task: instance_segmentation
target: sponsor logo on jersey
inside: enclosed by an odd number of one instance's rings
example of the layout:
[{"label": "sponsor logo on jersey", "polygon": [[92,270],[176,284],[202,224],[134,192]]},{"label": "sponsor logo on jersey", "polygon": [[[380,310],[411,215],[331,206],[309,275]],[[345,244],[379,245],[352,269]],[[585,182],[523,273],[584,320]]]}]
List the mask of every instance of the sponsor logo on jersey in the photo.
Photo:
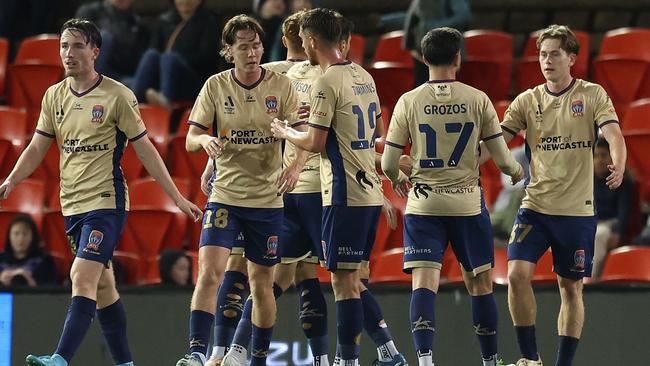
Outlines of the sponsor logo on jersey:
[{"label": "sponsor logo on jersey", "polygon": [[267,114],[276,113],[278,113],[278,102],[276,97],[274,96],[267,96],[265,100],[265,104],[267,109]]},{"label": "sponsor logo on jersey", "polygon": [[357,171],[357,172],[355,177],[358,184],[365,190],[367,185],[371,190],[374,186],[373,183],[368,179],[367,174],[365,171],[361,170]]},{"label": "sponsor logo on jersey", "polygon": [[423,198],[428,198],[429,196],[428,192],[432,191],[432,188],[428,185],[424,183],[415,183],[413,190],[416,198],[420,198],[420,196],[425,197]]},{"label": "sponsor logo on jersey", "polygon": [[91,115],[92,117],[91,122],[93,123],[97,123],[99,124],[103,122],[104,109],[103,105],[94,105],[92,109]]},{"label": "sponsor logo on jersey", "polygon": [[548,151],[568,150],[577,149],[592,149],[592,141],[588,140],[578,141],[574,141],[572,136],[563,136],[559,135],[557,136],[549,136],[545,137],[537,136],[535,140],[537,150]]},{"label": "sponsor logo on jersey", "polygon": [[61,123],[63,121],[65,114],[63,109],[63,105],[60,105],[60,109],[55,112],[56,120],[57,123]]},{"label": "sponsor logo on jersey", "polygon": [[571,110],[573,117],[582,117],[584,114],[584,104],[582,100],[576,100],[571,102]]},{"label": "sponsor logo on jersey", "polygon": [[226,114],[234,114],[234,103],[231,96],[228,96],[224,104],[225,107],[224,112]]}]

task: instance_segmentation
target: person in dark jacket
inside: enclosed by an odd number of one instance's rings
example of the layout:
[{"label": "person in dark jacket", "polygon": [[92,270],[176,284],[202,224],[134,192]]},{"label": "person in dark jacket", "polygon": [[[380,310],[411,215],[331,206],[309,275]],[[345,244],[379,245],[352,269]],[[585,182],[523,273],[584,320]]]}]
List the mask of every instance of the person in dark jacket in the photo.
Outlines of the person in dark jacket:
[{"label": "person in dark jacket", "polygon": [[274,58],[271,57],[272,51],[276,46],[277,42],[281,42],[279,35],[281,36],[281,27],[284,20],[287,16],[288,4],[287,0],[254,0],[253,5],[253,11],[255,15],[265,33],[262,43],[265,50],[260,63],[266,63],[270,61],[274,61],[283,60],[286,56],[286,49],[280,47],[285,51],[276,53]]},{"label": "person in dark jacket", "polygon": [[144,53],[136,72],[132,88],[139,101],[169,107],[171,103],[178,101],[193,101],[207,78],[220,70],[219,55],[221,27],[215,15],[206,8],[203,0],[174,0],[174,8],[162,14],[152,35],[151,48]]},{"label": "person in dark jacket", "polygon": [[161,283],[164,285],[177,286],[183,287],[184,286],[192,286],[192,263],[190,259],[183,251],[175,250],[164,250],[160,256],[159,267]]}]

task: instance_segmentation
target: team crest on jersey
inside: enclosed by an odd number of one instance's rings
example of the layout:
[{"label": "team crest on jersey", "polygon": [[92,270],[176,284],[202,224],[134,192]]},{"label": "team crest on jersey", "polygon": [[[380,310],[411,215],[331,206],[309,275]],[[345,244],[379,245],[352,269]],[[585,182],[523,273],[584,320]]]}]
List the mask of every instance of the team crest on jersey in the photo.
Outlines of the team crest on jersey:
[{"label": "team crest on jersey", "polygon": [[585,268],[585,263],[586,259],[585,250],[581,249],[575,251],[573,261],[574,259],[574,264],[572,268],[571,267],[571,271],[576,272],[584,272]]},{"label": "team crest on jersey", "polygon": [[94,123],[103,123],[104,107],[103,105],[94,105],[91,113],[92,117],[91,121]]},{"label": "team crest on jersey", "polygon": [[584,104],[582,100],[576,100],[571,102],[571,110],[573,117],[582,117],[584,114]]},{"label": "team crest on jersey", "polygon": [[274,259],[277,257],[278,241],[278,236],[269,236],[267,240],[267,246],[266,253],[263,258],[270,259]]},{"label": "team crest on jersey", "polygon": [[84,251],[88,250],[89,251],[95,252],[99,252],[100,244],[102,243],[104,234],[101,231],[97,230],[92,230],[90,234],[89,235],[88,242]]},{"label": "team crest on jersey", "polygon": [[276,97],[274,96],[267,96],[265,100],[265,104],[267,109],[267,113],[269,114],[274,113],[278,113],[278,102]]}]

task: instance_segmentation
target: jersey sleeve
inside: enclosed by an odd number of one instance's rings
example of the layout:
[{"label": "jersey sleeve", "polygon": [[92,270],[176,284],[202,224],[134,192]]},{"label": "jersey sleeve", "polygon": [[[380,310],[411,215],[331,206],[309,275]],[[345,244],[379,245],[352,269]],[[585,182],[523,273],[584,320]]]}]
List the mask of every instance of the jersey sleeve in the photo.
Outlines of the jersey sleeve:
[{"label": "jersey sleeve", "polygon": [[526,110],[526,94],[519,94],[515,99],[510,105],[506,111],[504,115],[504,119],[501,123],[502,129],[514,135],[518,135],[519,131],[527,129]]},{"label": "jersey sleeve", "polygon": [[146,127],[142,119],[140,114],[137,100],[134,94],[128,88],[124,87],[124,90],[117,96],[116,105],[118,113],[117,117],[117,128],[126,134],[129,141],[135,141],[146,135]]},{"label": "jersey sleeve", "polygon": [[42,100],[40,113],[35,132],[39,134],[50,138],[54,138],[55,136],[54,124],[52,120],[53,114],[53,109],[55,108],[52,99],[53,90],[51,86],[46,92]]},{"label": "jersey sleeve", "polygon": [[298,115],[299,103],[297,93],[289,81],[288,84],[288,91],[285,98],[285,103],[283,107],[283,113],[282,118],[288,121],[290,126],[295,127],[301,125],[305,125],[306,121],[300,119]]},{"label": "jersey sleeve", "polygon": [[212,125],[216,115],[215,97],[212,92],[211,84],[217,81],[210,77],[204,84],[200,92],[195,101],[188,120],[188,124],[196,126],[207,131]]},{"label": "jersey sleeve", "polygon": [[597,89],[594,102],[595,104],[595,110],[594,117],[596,125],[600,128],[610,123],[618,123],[619,120],[612,102],[610,97],[608,96],[606,92],[601,86],[597,86]]},{"label": "jersey sleeve", "polygon": [[502,129],[499,123],[498,117],[495,108],[489,99],[486,94],[482,100],[481,113],[481,139],[488,140],[502,136]]},{"label": "jersey sleeve", "polygon": [[336,93],[333,85],[325,80],[325,77],[321,77],[315,82],[310,95],[311,105],[311,110],[308,124],[311,127],[327,130],[330,128],[336,107]]},{"label": "jersey sleeve", "polygon": [[408,125],[408,111],[404,96],[402,96],[397,102],[389,124],[386,141],[385,144],[401,149],[403,149],[407,143],[410,136]]}]

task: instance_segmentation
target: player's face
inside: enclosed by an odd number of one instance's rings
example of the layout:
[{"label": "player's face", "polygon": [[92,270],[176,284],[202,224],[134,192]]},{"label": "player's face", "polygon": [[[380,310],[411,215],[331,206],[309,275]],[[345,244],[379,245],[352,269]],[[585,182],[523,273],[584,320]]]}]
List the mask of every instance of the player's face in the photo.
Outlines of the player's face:
[{"label": "player's face", "polygon": [[565,50],[560,47],[561,41],[558,39],[547,38],[541,43],[539,51],[539,61],[542,73],[547,81],[553,82],[557,82],[566,78],[570,77],[570,68],[575,62],[576,54],[568,54]]},{"label": "player's face", "polygon": [[610,174],[608,170],[607,165],[612,164],[612,160],[608,148],[604,147],[596,147],[594,151],[594,172],[596,176],[604,177]]},{"label": "player's face", "polygon": [[30,245],[33,238],[33,234],[30,229],[29,226],[22,222],[18,222],[11,226],[10,231],[10,241],[12,248],[16,254],[21,255],[27,253]]},{"label": "player's face", "polygon": [[233,62],[237,68],[246,72],[254,72],[258,68],[264,51],[263,46],[258,34],[251,30],[241,30],[236,32],[235,36],[236,40],[234,44],[228,47],[227,50],[233,58]]},{"label": "player's face", "polygon": [[60,41],[60,56],[62,61],[66,76],[76,77],[91,74],[94,70],[94,63],[99,53],[99,49],[86,40],[81,32],[76,30],[66,29],[61,36]]},{"label": "player's face", "polygon": [[314,43],[315,41],[313,37],[309,35],[301,28],[299,32],[299,36],[301,37],[302,41],[302,45],[304,50],[307,55],[311,65],[320,65],[314,47]]}]

